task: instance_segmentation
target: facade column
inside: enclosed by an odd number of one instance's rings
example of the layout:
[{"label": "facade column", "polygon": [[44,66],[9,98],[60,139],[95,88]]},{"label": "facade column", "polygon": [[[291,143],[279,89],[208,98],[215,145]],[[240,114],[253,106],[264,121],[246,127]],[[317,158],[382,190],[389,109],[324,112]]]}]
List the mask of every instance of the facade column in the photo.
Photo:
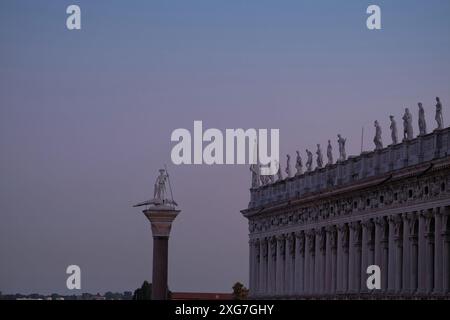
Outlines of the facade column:
[{"label": "facade column", "polygon": [[270,237],[268,244],[268,248],[269,252],[268,257],[268,267],[267,271],[268,277],[267,276],[268,282],[268,294],[270,295],[274,295],[275,293],[275,284],[276,262],[276,238],[274,237]]},{"label": "facade column", "polygon": [[395,290],[395,254],[394,225],[394,217],[389,215],[388,219],[389,229],[388,250],[388,292],[392,294]]},{"label": "facade column", "polygon": [[425,213],[421,210],[418,216],[419,225],[418,242],[418,287],[417,294],[424,294],[426,291],[427,272],[426,263],[427,248],[425,236]]},{"label": "facade column", "polygon": [[276,266],[276,282],[275,286],[276,290],[276,294],[279,295],[283,294],[284,290],[284,271],[285,253],[285,235],[278,235],[276,239],[277,241],[277,245]]},{"label": "facade column", "polygon": [[337,259],[336,284],[336,292],[339,293],[343,292],[343,239],[343,230],[344,226],[345,225],[341,224],[337,226],[337,245],[336,247],[337,251],[337,255],[336,253]]},{"label": "facade column", "polygon": [[442,214],[445,208],[435,208],[434,212],[435,224],[435,242],[434,265],[434,293],[441,294],[443,291],[443,250],[442,252],[443,245],[442,234],[440,231],[442,228],[441,223],[442,225]]},{"label": "facade column", "polygon": [[319,257],[320,262],[318,270],[318,284],[317,293],[322,294],[326,293],[325,292],[325,279],[326,251],[326,245],[327,239],[326,234],[326,230],[327,229],[323,228],[319,231],[319,251],[320,259]]},{"label": "facade column", "polygon": [[255,240],[250,238],[249,243],[249,291],[251,295],[255,295],[256,294],[254,285],[255,271],[254,273],[255,261]]},{"label": "facade column", "polygon": [[434,226],[435,228],[434,222],[433,209],[429,209],[425,214],[425,227],[426,251],[426,293],[431,294],[434,288],[434,250],[435,246],[434,239]]},{"label": "facade column", "polygon": [[337,229],[334,225],[330,234],[331,257],[331,283],[330,292],[334,294],[336,293],[337,289],[337,278],[338,272],[337,267],[338,263],[337,256],[337,249],[338,245],[337,240]]},{"label": "facade column", "polygon": [[445,207],[442,216],[441,224],[442,228],[441,229],[441,233],[443,240],[443,252],[442,256],[443,260],[443,294],[450,294],[450,207]]},{"label": "facade column", "polygon": [[411,271],[411,243],[409,235],[409,220],[410,214],[404,213],[401,215],[403,223],[403,245],[402,268],[402,293],[411,293],[410,287],[411,283],[410,277],[411,277],[410,269]]},{"label": "facade column", "polygon": [[326,237],[325,258],[325,281],[324,292],[325,294],[329,294],[333,291],[331,289],[332,277],[332,264],[331,243],[331,234],[333,233],[334,229],[331,225],[326,228]]},{"label": "facade column", "polygon": [[258,294],[260,289],[259,282],[259,277],[260,279],[259,273],[260,269],[259,268],[261,258],[260,251],[260,240],[258,239],[256,239],[254,244],[255,246],[255,254],[253,270],[254,272],[253,280],[254,288],[254,294]]},{"label": "facade column", "polygon": [[305,250],[304,251],[305,245],[305,239],[304,232],[300,231],[295,233],[295,271],[295,290],[296,294],[304,294],[305,290],[304,289],[304,270],[305,260],[304,256]]},{"label": "facade column", "polygon": [[349,225],[349,243],[348,250],[349,248],[348,270],[347,276],[348,282],[348,292],[350,293],[354,293],[355,291],[354,279],[355,277],[355,250],[356,248],[354,244],[355,234],[355,224],[356,223],[352,222]]},{"label": "facade column", "polygon": [[313,229],[308,231],[308,246],[309,262],[308,271],[309,269],[308,275],[308,279],[304,279],[309,282],[308,284],[308,288],[309,294],[314,294],[314,288],[315,266],[315,230]]},{"label": "facade column", "polygon": [[409,226],[410,253],[410,280],[409,293],[416,293],[418,288],[418,242],[419,224],[417,212],[412,212],[414,213],[409,214],[409,218],[408,222]]},{"label": "facade column", "polygon": [[306,230],[304,233],[305,237],[305,241],[304,264],[304,284],[303,282],[304,288],[304,293],[306,294],[310,294],[310,278],[311,276],[310,272],[311,256],[309,248],[310,246],[310,235],[309,237],[310,230]]},{"label": "facade column", "polygon": [[400,293],[402,289],[402,285],[403,257],[403,220],[401,215],[394,215],[392,220],[394,228],[395,255],[395,273],[394,277],[395,285],[395,292]]},{"label": "facade column", "polygon": [[361,275],[362,247],[362,227],[360,222],[358,221],[359,222],[355,222],[354,244],[355,248],[355,257],[354,264],[355,262],[354,271],[355,272],[354,279],[354,289],[357,294],[361,291]]},{"label": "facade column", "polygon": [[260,238],[260,253],[259,274],[259,294],[264,296],[267,292],[267,260],[268,252],[267,247],[268,243],[266,238],[262,238],[261,240]]},{"label": "facade column", "polygon": [[[369,264],[368,262],[369,258],[369,243],[368,239],[371,232],[371,220],[369,219],[362,222],[362,247],[361,268],[361,275],[366,275],[366,271]],[[360,278],[360,284],[361,292],[367,292],[368,290],[366,283],[366,277],[362,276]]]},{"label": "facade column", "polygon": [[287,246],[286,250],[285,267],[285,286],[284,290],[285,294],[290,295],[293,293],[294,277],[294,269],[295,247],[295,238],[294,234],[290,233],[287,237],[286,242]]},{"label": "facade column", "polygon": [[388,288],[388,274],[389,252],[389,225],[386,217],[378,217],[376,223],[379,229],[380,243],[376,245],[380,247],[380,257],[381,277],[381,288],[382,292],[387,292]]},{"label": "facade column", "polygon": [[349,228],[348,224],[344,224],[342,237],[343,237],[342,245],[343,253],[343,260],[342,267],[343,271],[342,276],[342,290],[344,293],[348,293],[350,289],[349,286],[349,257],[350,237]]}]

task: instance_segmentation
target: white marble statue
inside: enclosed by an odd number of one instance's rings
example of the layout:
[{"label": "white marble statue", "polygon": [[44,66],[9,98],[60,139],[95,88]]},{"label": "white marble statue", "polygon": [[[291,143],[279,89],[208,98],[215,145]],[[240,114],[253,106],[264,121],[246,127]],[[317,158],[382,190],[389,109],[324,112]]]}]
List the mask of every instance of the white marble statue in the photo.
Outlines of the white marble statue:
[{"label": "white marble statue", "polygon": [[323,166],[323,157],[322,152],[320,146],[320,144],[317,144],[317,149],[316,153],[317,157],[316,162],[317,160],[317,166],[318,168],[322,168]]},{"label": "white marble statue", "polygon": [[296,151],[297,156],[296,159],[296,166],[295,164],[296,170],[296,175],[301,175],[303,172],[303,168],[302,170],[303,164],[302,166],[302,161],[299,151]]},{"label": "white marble statue", "polygon": [[306,150],[307,156],[307,160],[306,164],[307,170],[308,172],[312,171],[312,167],[313,157],[312,153],[307,149]]},{"label": "white marble statue", "polygon": [[391,123],[390,126],[391,132],[392,144],[394,145],[398,143],[398,138],[397,127],[396,122],[393,115],[390,115],[390,119]]},{"label": "white marble statue", "polygon": [[336,136],[338,136],[339,154],[340,154],[339,161],[345,161],[346,159],[346,154],[345,147],[346,139],[344,138],[339,134]]},{"label": "white marble statue", "polygon": [[154,198],[155,200],[159,200],[163,203],[166,198],[165,199],[166,187],[166,183],[168,176],[165,170],[160,168],[159,173],[160,173],[155,182],[154,187]]},{"label": "white marble statue", "polygon": [[328,140],[327,153],[327,161],[328,159],[327,163],[328,165],[332,165],[333,163],[333,158],[331,142],[332,141]]},{"label": "white marble statue", "polygon": [[419,135],[426,135],[426,124],[424,108],[423,109],[422,103],[419,102],[418,105],[419,108],[418,117]]},{"label": "white marble statue", "polygon": [[413,138],[413,131],[412,120],[412,116],[408,108],[405,108],[405,112],[403,118],[404,136],[404,140],[412,140]]},{"label": "white marble statue", "polygon": [[442,105],[439,97],[436,97],[436,110],[435,119],[437,123],[437,130],[440,130],[444,128],[442,110]]},{"label": "white marble statue", "polygon": [[375,129],[375,136],[373,141],[374,141],[375,146],[375,150],[379,150],[383,148],[382,139],[382,132],[381,127],[376,119],[374,123]]},{"label": "white marble statue", "polygon": [[290,156],[291,155],[287,154],[287,159],[285,171],[287,176],[287,178],[290,178],[291,177],[290,162]]}]

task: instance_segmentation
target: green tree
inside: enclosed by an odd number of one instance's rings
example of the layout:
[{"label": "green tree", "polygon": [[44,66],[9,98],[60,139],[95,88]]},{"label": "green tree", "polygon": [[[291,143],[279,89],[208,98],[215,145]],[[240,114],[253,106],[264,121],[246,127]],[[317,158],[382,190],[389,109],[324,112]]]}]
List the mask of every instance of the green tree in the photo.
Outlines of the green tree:
[{"label": "green tree", "polygon": [[233,288],[233,299],[238,300],[243,300],[247,299],[248,295],[248,290],[242,283],[238,282],[237,282],[233,285],[232,290]]},{"label": "green tree", "polygon": [[146,281],[144,281],[141,287],[142,288],[139,288],[134,291],[133,300],[151,300],[151,297],[152,285],[150,284]]}]

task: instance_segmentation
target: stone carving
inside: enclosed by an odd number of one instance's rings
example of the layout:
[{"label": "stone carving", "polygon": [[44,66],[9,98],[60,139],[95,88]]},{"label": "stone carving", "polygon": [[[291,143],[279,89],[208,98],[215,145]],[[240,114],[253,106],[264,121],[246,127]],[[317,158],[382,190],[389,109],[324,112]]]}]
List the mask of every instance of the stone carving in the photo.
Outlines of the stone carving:
[{"label": "stone carving", "polygon": [[303,172],[302,166],[302,161],[299,151],[296,151],[297,156],[296,159],[296,166],[295,164],[296,170],[296,175],[301,175]]},{"label": "stone carving", "polygon": [[283,179],[281,167],[282,166],[278,163],[277,179],[277,181],[282,181]]},{"label": "stone carving", "polygon": [[418,105],[419,108],[418,117],[419,135],[426,135],[426,124],[424,108],[423,109],[422,103],[419,102]]},{"label": "stone carving", "polygon": [[317,149],[316,153],[317,157],[317,166],[318,168],[322,168],[323,166],[323,157],[322,152],[320,146],[320,144],[317,144]]},{"label": "stone carving", "polygon": [[412,116],[408,108],[405,108],[405,112],[403,118],[404,136],[404,140],[412,140],[413,138],[413,137]]},{"label": "stone carving", "polygon": [[250,170],[252,174],[252,188],[258,188],[260,185],[260,169],[258,164],[251,164],[250,166]]},{"label": "stone carving", "polygon": [[328,159],[327,163],[328,165],[332,165],[333,163],[333,158],[331,142],[332,141],[328,140],[327,155],[327,161]]},{"label": "stone carving", "polygon": [[306,164],[307,170],[308,172],[312,171],[312,167],[313,157],[312,153],[307,149],[306,150],[307,156],[307,160]]},{"label": "stone carving", "polygon": [[374,123],[375,129],[375,136],[373,141],[374,141],[375,146],[375,150],[379,150],[383,148],[382,139],[382,131],[380,126],[377,120],[376,119]]},{"label": "stone carving", "polygon": [[398,143],[398,139],[397,128],[396,122],[393,115],[390,115],[390,120],[391,122],[390,126],[391,132],[392,144],[394,145]]},{"label": "stone carving", "polygon": [[291,177],[290,162],[290,156],[291,155],[287,154],[287,161],[285,171],[288,179],[289,178]]},{"label": "stone carving", "polygon": [[339,154],[339,161],[345,161],[346,159],[346,154],[345,147],[346,139],[344,138],[339,134],[336,136],[338,136]]},{"label": "stone carving", "polygon": [[440,130],[444,128],[443,121],[442,109],[442,105],[439,97],[436,97],[436,108],[435,119],[437,123],[437,130]]}]

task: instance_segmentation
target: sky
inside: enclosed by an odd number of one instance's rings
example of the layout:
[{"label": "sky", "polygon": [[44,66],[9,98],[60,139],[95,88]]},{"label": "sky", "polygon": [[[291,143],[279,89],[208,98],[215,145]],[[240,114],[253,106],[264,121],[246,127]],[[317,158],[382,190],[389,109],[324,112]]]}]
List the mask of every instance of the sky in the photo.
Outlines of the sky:
[{"label": "sky", "polygon": [[[389,114],[395,115],[400,130],[405,106],[412,110],[415,135],[417,131],[417,102],[423,102],[429,131],[435,127],[434,114],[435,96],[442,98],[445,127],[450,123],[450,4],[448,0],[408,1],[321,0],[289,1],[250,0],[92,1],[47,1],[1,0],[0,8],[0,291],[4,293],[69,293],[119,291],[132,291],[151,278],[152,240],[150,225],[140,210],[131,205],[151,198],[158,170],[167,163],[175,200],[182,211],[173,224],[169,247],[169,286],[172,291],[229,292],[236,281],[248,284],[248,224],[239,211],[248,206],[251,178],[247,165],[174,165],[171,161],[171,132],[179,127],[193,131],[193,120],[202,120],[204,128],[279,128],[282,165],[287,152],[294,158],[296,150],[314,149],[319,142],[324,148],[329,138],[337,151],[337,132],[347,138],[347,155],[360,154],[361,130],[364,126],[364,150],[373,150],[374,120],[381,122],[384,145],[390,143]],[[66,267],[72,264],[80,265],[82,290],[74,292],[66,289]],[[66,27],[66,7],[72,4],[80,5],[82,29],[69,31]],[[372,3],[381,7],[382,30],[368,30],[366,9]]]}]

